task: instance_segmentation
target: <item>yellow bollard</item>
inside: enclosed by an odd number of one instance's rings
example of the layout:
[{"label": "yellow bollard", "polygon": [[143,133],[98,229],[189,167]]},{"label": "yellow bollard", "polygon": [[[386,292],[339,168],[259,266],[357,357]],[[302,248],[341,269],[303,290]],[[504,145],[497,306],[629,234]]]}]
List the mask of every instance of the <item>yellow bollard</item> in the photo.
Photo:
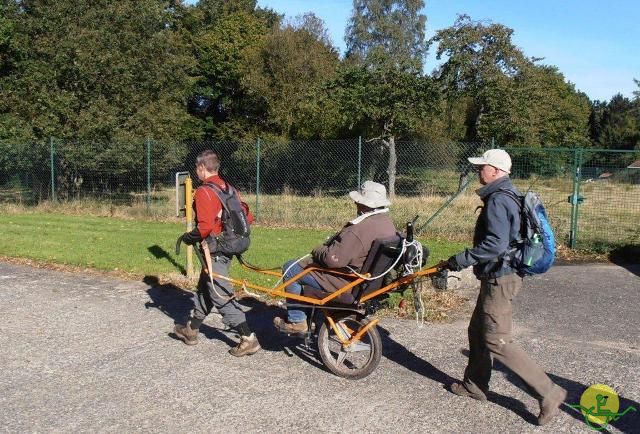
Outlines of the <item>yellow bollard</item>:
[{"label": "yellow bollard", "polygon": [[[193,198],[192,181],[190,177],[188,176],[185,181],[185,213],[187,233],[193,229]],[[194,278],[193,262],[192,258],[193,250],[193,246],[187,246],[187,262],[186,266],[187,270],[187,278]]]}]

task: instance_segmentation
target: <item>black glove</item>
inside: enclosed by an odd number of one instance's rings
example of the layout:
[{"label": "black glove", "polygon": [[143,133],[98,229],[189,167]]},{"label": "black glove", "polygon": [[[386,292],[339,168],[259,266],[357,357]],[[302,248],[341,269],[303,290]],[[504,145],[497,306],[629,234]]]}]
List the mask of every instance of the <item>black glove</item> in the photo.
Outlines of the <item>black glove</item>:
[{"label": "black glove", "polygon": [[447,261],[447,268],[452,271],[460,271],[462,268],[458,263],[455,256],[451,256]]},{"label": "black glove", "polygon": [[196,228],[190,232],[185,232],[182,236],[182,240],[185,244],[190,245],[194,245],[199,242],[203,240],[202,236],[200,234],[199,230]]}]

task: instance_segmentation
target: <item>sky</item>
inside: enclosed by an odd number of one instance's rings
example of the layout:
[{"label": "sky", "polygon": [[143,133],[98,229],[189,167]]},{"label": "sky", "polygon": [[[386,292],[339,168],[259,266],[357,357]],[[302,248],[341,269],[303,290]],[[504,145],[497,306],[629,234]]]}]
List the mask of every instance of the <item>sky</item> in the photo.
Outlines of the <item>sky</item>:
[{"label": "sky", "polygon": [[[514,29],[512,40],[528,57],[543,57],[539,64],[554,65],[564,74],[565,78],[593,100],[607,101],[618,92],[631,99],[632,92],[639,89],[632,79],[640,79],[640,1],[636,0],[477,0],[425,0],[426,6],[422,12],[427,16],[427,38],[432,37],[437,30],[452,26],[458,14],[466,14],[476,21],[488,20]],[[269,8],[290,18],[310,11],[324,21],[335,46],[343,53],[345,49],[344,34],[352,9],[352,0],[258,0],[258,6]],[[438,65],[433,48],[425,60],[425,71],[430,72]]]}]

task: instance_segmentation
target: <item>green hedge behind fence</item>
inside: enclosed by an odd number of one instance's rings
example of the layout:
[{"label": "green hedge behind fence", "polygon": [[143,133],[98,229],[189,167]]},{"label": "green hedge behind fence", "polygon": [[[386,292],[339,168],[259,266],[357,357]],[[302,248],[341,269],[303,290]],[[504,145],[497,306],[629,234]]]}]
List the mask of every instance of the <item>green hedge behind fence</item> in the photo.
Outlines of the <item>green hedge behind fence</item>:
[{"label": "green hedge behind fence", "polygon": [[[195,158],[203,149],[215,149],[222,157],[222,175],[242,190],[245,199],[251,203],[261,224],[277,226],[336,228],[352,217],[353,208],[344,195],[368,178],[389,185],[389,148],[379,141],[358,138],[336,141],[279,142],[275,141],[189,143],[160,143],[150,140],[140,143],[79,143],[51,140],[46,143],[0,145],[0,201],[7,203],[18,203],[29,206],[52,200],[67,205],[82,201],[95,201],[121,207],[144,207],[148,213],[168,219],[176,213],[173,189],[175,172],[193,170]],[[509,148],[513,161],[512,178],[521,190],[534,189],[542,195],[560,243],[571,247],[604,249],[627,244],[640,244],[640,169],[632,164],[640,159],[640,151],[621,151],[563,148]],[[417,225],[426,237],[470,240],[479,202],[473,191],[479,184],[466,159],[494,146],[490,143],[441,143],[397,142],[396,147],[395,194],[393,214],[399,226],[416,215],[422,216]]]}]

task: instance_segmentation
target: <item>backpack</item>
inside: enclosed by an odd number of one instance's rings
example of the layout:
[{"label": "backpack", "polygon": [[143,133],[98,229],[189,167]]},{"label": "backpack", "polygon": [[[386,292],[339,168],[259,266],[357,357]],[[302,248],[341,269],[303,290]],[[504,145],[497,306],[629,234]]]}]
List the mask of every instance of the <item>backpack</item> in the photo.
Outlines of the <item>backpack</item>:
[{"label": "backpack", "polygon": [[219,252],[231,256],[243,254],[249,248],[250,242],[250,225],[242,203],[235,188],[227,183],[224,189],[217,185],[212,183],[204,184],[215,192],[223,207],[221,219],[223,228],[221,233],[217,237],[212,237],[215,244],[211,250],[213,252]]},{"label": "backpack", "polygon": [[547,216],[544,206],[538,194],[531,191],[522,196],[510,190],[502,190],[517,202],[521,211],[521,238],[514,243],[511,258],[511,265],[521,273],[525,275],[541,274],[547,271],[553,264],[556,252],[555,237]]}]

